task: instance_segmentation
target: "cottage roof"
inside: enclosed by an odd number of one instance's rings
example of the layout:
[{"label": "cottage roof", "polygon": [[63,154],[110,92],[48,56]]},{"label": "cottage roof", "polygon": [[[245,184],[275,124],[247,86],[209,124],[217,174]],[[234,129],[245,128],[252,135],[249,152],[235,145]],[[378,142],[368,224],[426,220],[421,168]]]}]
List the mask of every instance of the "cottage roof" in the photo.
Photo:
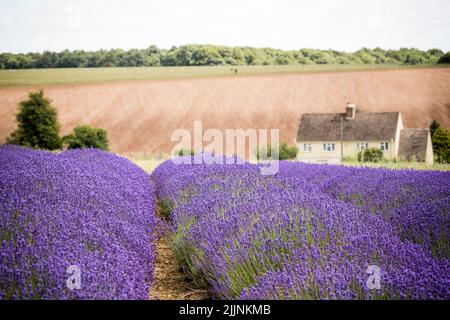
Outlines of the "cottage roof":
[{"label": "cottage roof", "polygon": [[311,114],[304,114],[301,119],[297,137],[297,141],[341,141],[341,118],[343,126],[343,141],[388,141],[395,138],[400,112],[367,113],[357,111],[354,119],[347,119],[345,113]]}]

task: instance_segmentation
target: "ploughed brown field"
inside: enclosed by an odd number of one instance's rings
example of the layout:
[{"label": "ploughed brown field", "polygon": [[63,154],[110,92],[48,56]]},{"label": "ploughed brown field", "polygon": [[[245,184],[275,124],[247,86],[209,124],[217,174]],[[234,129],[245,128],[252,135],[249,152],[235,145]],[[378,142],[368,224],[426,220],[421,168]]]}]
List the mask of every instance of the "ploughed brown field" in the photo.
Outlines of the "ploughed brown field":
[{"label": "ploughed brown field", "polygon": [[174,129],[186,128],[192,131],[194,120],[202,120],[204,128],[217,128],[221,130],[239,128],[280,128],[280,139],[293,145],[302,113],[331,112],[344,112],[346,98],[366,111],[376,112],[393,111],[402,111],[406,128],[428,127],[432,119],[437,119],[445,128],[450,128],[450,68],[424,69],[307,73],[276,75],[239,76],[188,79],[117,82],[71,85],[52,85],[0,88],[0,143],[4,143],[7,135],[15,128],[14,119],[18,103],[26,97],[27,92],[42,88],[58,110],[63,134],[67,134],[78,124],[86,124],[107,129],[112,151],[120,153],[169,153],[176,143],[169,140]]}]

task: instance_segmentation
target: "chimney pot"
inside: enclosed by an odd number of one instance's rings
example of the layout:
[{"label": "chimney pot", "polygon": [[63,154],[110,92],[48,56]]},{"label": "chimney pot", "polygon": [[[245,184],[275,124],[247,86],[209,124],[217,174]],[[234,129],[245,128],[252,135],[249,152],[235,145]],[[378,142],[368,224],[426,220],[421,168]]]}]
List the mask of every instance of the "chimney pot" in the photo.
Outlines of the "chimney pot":
[{"label": "chimney pot", "polygon": [[346,119],[349,120],[353,120],[355,118],[356,110],[356,105],[354,104],[349,103],[347,104],[346,113]]}]

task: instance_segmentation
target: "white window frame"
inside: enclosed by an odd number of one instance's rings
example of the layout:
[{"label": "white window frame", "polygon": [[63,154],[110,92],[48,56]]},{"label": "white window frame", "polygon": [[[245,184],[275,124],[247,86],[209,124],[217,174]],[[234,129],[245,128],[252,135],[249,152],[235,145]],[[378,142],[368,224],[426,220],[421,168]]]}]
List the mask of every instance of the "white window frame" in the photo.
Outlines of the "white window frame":
[{"label": "white window frame", "polygon": [[360,151],[368,149],[368,143],[366,142],[358,142],[357,145],[357,150]]},{"label": "white window frame", "polygon": [[303,152],[312,152],[312,147],[311,143],[307,143],[303,144]]},{"label": "white window frame", "polygon": [[389,142],[381,142],[380,145],[380,149],[384,151],[389,151],[390,145],[389,147]]},{"label": "white window frame", "polygon": [[323,151],[328,152],[334,152],[335,150],[335,143],[324,143],[323,146]]}]

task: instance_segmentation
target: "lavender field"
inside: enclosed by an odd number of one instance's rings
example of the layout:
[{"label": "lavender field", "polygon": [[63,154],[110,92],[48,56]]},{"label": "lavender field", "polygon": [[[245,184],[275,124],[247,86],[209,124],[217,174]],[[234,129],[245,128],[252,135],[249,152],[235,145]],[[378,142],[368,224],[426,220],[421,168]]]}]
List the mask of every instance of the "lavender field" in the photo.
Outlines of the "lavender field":
[{"label": "lavender field", "polygon": [[[7,299],[148,299],[150,284],[153,278],[155,259],[156,200],[154,194],[154,187],[146,173],[127,160],[99,150],[86,150],[68,151],[58,154],[4,145],[0,150],[0,300]],[[81,274],[81,290],[69,290],[67,284],[69,266],[79,267]]]},{"label": "lavender field", "polygon": [[[0,299],[150,299],[158,257],[157,244],[160,240],[157,199],[167,220],[166,232],[170,246],[182,268],[198,288],[206,288],[214,299],[450,299],[450,172],[376,169],[280,162],[280,172],[273,176],[261,176],[259,165],[249,163],[230,165],[177,165],[170,161],[163,162],[150,176],[127,159],[95,149],[67,151],[58,154],[5,145],[0,150]],[[77,266],[82,272],[81,290],[71,290],[67,284],[69,266]],[[375,268],[379,273],[379,287],[370,287],[368,279]]]},{"label": "lavender field", "polygon": [[[208,286],[215,296],[222,299],[450,299],[449,225],[450,197],[450,173],[342,167],[281,162],[279,174],[269,177],[261,177],[258,165],[176,165],[168,161],[158,167],[152,175],[156,185],[157,195],[172,223],[172,245],[179,259],[198,284]],[[368,266],[380,269],[380,288],[367,288]]]}]

